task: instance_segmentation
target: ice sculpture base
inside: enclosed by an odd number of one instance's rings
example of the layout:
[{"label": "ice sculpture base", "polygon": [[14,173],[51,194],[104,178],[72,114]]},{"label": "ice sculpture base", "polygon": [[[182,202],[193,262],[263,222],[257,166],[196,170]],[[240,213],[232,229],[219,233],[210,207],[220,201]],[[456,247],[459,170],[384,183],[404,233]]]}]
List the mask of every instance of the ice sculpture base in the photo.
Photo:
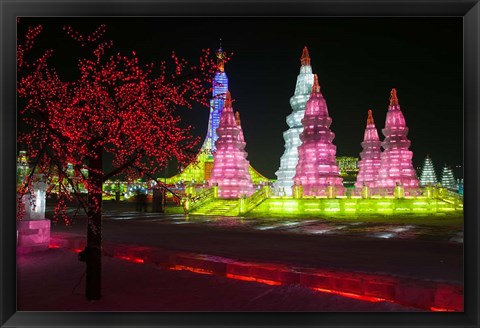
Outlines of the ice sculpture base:
[{"label": "ice sculpture base", "polygon": [[43,220],[23,220],[17,221],[17,253],[24,254],[39,251],[43,251],[48,249],[50,241],[50,220],[47,219]]}]

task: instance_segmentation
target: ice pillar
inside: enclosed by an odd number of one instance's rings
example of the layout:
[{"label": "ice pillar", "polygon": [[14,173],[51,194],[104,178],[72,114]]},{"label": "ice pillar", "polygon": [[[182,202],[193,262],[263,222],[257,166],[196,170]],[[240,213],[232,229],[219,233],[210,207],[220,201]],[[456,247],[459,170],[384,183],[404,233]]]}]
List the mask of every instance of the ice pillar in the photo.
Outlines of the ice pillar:
[{"label": "ice pillar", "polygon": [[283,133],[285,144],[285,150],[280,160],[280,166],[276,173],[277,179],[274,186],[276,192],[284,191],[287,196],[292,196],[293,179],[298,161],[298,151],[297,149],[300,144],[300,135],[303,130],[303,126],[301,122],[304,116],[305,110],[305,105],[310,96],[313,80],[312,68],[310,63],[310,59],[307,47],[304,47],[300,60],[301,62],[300,72],[297,77],[296,86],[294,94],[290,99],[290,105],[293,111],[286,119],[289,129]]},{"label": "ice pillar", "polygon": [[336,135],[329,129],[333,119],[329,115],[327,106],[319,85],[318,80],[316,75],[314,75],[314,83],[310,97],[306,104],[305,115],[301,122],[304,128],[300,136],[301,144],[298,148],[299,159],[296,168],[296,173],[293,179],[294,183],[303,187],[303,195],[308,196],[326,196],[333,198],[344,193],[344,189],[336,160],[336,147],[332,142]]},{"label": "ice pillar", "polygon": [[212,184],[218,184],[218,198],[239,198],[244,195],[249,196],[254,193],[254,189],[249,171],[249,163],[246,158],[247,154],[245,150],[246,143],[243,140],[243,134],[240,123],[237,124],[233,112],[231,96],[228,91],[217,132],[218,136],[216,143],[216,151],[214,154],[214,162],[210,182]]},{"label": "ice pillar", "polygon": [[409,149],[411,142],[407,137],[408,131],[404,117],[399,105],[396,90],[392,88],[390,96],[390,103],[386,118],[386,122],[385,127],[382,131],[385,137],[382,146],[384,149],[381,156],[381,167],[379,171],[379,176],[377,186],[381,188],[385,188],[389,194],[393,193],[393,189],[398,185],[402,185],[406,189],[418,188],[418,180],[416,177],[412,162],[413,153]]},{"label": "ice pillar", "polygon": [[361,188],[365,186],[372,188],[376,187],[376,183],[381,163],[381,144],[376,127],[374,122],[372,110],[368,109],[368,113],[366,129],[365,129],[363,142],[361,144],[363,149],[360,155],[361,160],[359,162],[359,171],[355,185],[356,188]]}]

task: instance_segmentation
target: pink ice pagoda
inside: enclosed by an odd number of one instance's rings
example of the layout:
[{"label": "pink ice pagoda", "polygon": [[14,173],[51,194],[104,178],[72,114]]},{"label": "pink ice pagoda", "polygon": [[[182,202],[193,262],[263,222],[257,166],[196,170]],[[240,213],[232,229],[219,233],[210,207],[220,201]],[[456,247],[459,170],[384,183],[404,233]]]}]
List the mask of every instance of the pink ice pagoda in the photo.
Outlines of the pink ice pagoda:
[{"label": "pink ice pagoda", "polygon": [[317,75],[315,73],[311,94],[306,106],[304,117],[301,121],[304,129],[300,136],[301,144],[298,148],[299,161],[296,167],[296,173],[293,179],[294,185],[301,185],[303,189],[303,195],[308,196],[325,196],[333,190],[339,195],[344,194],[344,188],[342,184],[342,179],[339,175],[339,171],[336,160],[336,147],[332,142],[335,135],[329,128],[332,122],[332,118],[329,115],[325,99],[321,93]]},{"label": "pink ice pagoda", "polygon": [[376,187],[376,183],[381,163],[381,144],[374,121],[372,112],[369,108],[366,128],[364,134],[364,139],[361,145],[363,149],[360,155],[361,160],[359,162],[359,171],[355,185],[358,188],[365,186],[372,188]]},{"label": "pink ice pagoda", "polygon": [[411,142],[407,137],[408,131],[404,117],[399,105],[396,90],[392,89],[391,91],[389,108],[386,117],[386,122],[385,127],[382,131],[385,137],[382,146],[384,149],[381,156],[381,166],[377,183],[377,187],[385,188],[390,194],[396,186],[403,186],[406,190],[418,187],[418,180],[416,177],[412,162],[413,153],[409,149]]},{"label": "pink ice pagoda", "polygon": [[228,91],[220,119],[219,126],[217,130],[218,139],[215,143],[216,151],[213,156],[214,160],[211,176],[209,182],[211,185],[218,184],[218,194],[219,198],[238,198],[244,196],[249,196],[254,193],[254,189],[249,171],[249,163],[246,158],[247,154],[245,150],[246,143],[243,139],[243,134],[239,120],[237,124],[233,111],[231,95]]}]

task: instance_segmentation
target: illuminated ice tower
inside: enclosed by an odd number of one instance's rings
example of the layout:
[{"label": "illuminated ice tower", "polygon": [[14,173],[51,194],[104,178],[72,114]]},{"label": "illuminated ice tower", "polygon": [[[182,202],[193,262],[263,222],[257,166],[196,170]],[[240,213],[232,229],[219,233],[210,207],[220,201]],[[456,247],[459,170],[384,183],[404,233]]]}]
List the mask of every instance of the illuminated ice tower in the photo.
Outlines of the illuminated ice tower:
[{"label": "illuminated ice tower", "polygon": [[304,116],[305,110],[305,105],[309,98],[312,89],[313,79],[312,68],[310,64],[310,59],[307,47],[304,47],[302,55],[300,59],[301,63],[300,72],[297,78],[296,86],[294,94],[290,99],[290,104],[293,111],[286,119],[289,129],[283,133],[285,144],[285,150],[280,160],[280,166],[276,173],[277,180],[274,186],[277,192],[284,191],[286,195],[291,196],[292,194],[293,177],[295,174],[298,161],[298,151],[297,149],[300,144],[300,134],[303,130],[303,126],[301,122]]},{"label": "illuminated ice tower", "polygon": [[308,196],[320,196],[327,195],[327,188],[335,188],[336,194],[341,195],[344,191],[336,160],[336,146],[332,144],[335,134],[329,129],[333,119],[329,115],[326,102],[320,90],[317,76],[315,73],[312,91],[310,97],[306,104],[305,113],[302,123],[304,128],[300,136],[301,144],[298,148],[298,163],[296,167],[296,173],[293,179],[294,183],[303,187],[303,195]]},{"label": "illuminated ice tower", "polygon": [[433,163],[430,157],[427,155],[424,162],[420,178],[419,185],[423,187],[423,186],[432,185],[436,185],[438,182],[434,168]]},{"label": "illuminated ice tower", "polygon": [[454,177],[452,169],[445,165],[443,168],[441,181],[441,185],[445,188],[455,191],[458,189],[456,181]]},{"label": "illuminated ice tower", "polygon": [[364,139],[361,145],[363,149],[360,155],[361,160],[359,162],[359,171],[355,185],[356,188],[361,188],[365,185],[371,188],[375,188],[381,163],[381,144],[374,121],[372,112],[369,108],[366,126],[364,134]]},{"label": "illuminated ice tower", "polygon": [[386,118],[386,122],[385,127],[382,131],[385,137],[382,146],[384,149],[381,156],[381,165],[377,187],[388,189],[389,193],[393,192],[393,188],[400,184],[406,189],[418,187],[418,180],[415,175],[415,171],[412,162],[413,153],[409,149],[411,142],[407,137],[408,131],[408,127],[406,126],[405,119],[399,105],[396,90],[392,88],[390,96],[390,103]]},{"label": "illuminated ice tower", "polygon": [[[183,171],[172,177],[165,179],[165,184],[180,184],[193,182],[197,184],[202,184],[210,179],[213,166],[213,154],[216,149],[215,143],[218,138],[217,132],[224,105],[226,94],[228,90],[228,78],[225,72],[225,67],[226,55],[221,45],[216,52],[217,63],[215,72],[213,77],[212,88],[212,98],[210,101],[210,109],[207,134],[201,149],[195,160],[190,163]],[[249,166],[249,172],[254,183],[264,183],[270,180],[258,172],[251,166]]]},{"label": "illuminated ice tower", "polygon": [[233,113],[232,102],[230,92],[227,92],[225,104],[222,113],[217,131],[218,138],[215,144],[216,148],[214,155],[214,162],[210,180],[209,181],[210,185],[218,184],[218,194],[219,198],[238,198],[243,195],[250,196],[254,191],[251,176],[249,170],[249,163],[246,158],[247,154],[245,150],[246,143],[243,140],[243,133],[239,122],[237,123]]},{"label": "illuminated ice tower", "polygon": [[212,84],[212,98],[210,101],[210,113],[208,129],[206,138],[201,150],[213,152],[215,151],[215,142],[218,138],[217,134],[217,130],[224,105],[226,94],[228,90],[228,78],[224,70],[225,54],[220,44],[220,46],[216,53],[217,61],[217,67]]}]

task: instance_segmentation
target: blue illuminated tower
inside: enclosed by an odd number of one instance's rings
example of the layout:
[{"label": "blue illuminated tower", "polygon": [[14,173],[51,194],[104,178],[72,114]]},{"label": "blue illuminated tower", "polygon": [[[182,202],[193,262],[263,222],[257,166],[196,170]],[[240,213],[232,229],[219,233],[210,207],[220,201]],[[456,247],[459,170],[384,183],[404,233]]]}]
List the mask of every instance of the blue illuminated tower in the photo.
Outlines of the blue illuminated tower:
[{"label": "blue illuminated tower", "polygon": [[[217,65],[212,84],[212,98],[210,101],[210,109],[207,133],[205,140],[196,159],[178,174],[172,177],[165,179],[166,184],[188,183],[193,182],[199,184],[210,180],[212,169],[213,171],[214,159],[213,154],[216,150],[215,144],[218,138],[217,133],[228,89],[228,78],[225,72],[225,68],[226,54],[223,50],[221,44],[216,52]],[[250,164],[248,168],[252,181],[257,184],[266,182],[270,180],[257,172]]]},{"label": "blue illuminated tower", "polygon": [[309,99],[312,88],[314,77],[312,73],[312,68],[310,64],[310,59],[307,47],[304,47],[302,55],[300,59],[301,63],[300,72],[297,78],[296,86],[294,94],[290,99],[290,105],[293,111],[286,119],[289,129],[283,133],[285,144],[285,151],[280,160],[280,167],[276,173],[277,179],[274,186],[277,193],[284,192],[288,196],[292,195],[293,178],[296,172],[296,168],[298,161],[298,146],[300,146],[301,142],[299,137],[304,128],[301,121],[304,116],[306,103]]},{"label": "blue illuminated tower", "polygon": [[215,146],[215,142],[218,138],[216,131],[219,125],[221,115],[228,89],[228,78],[224,70],[225,54],[220,44],[220,46],[216,53],[217,61],[217,69],[215,73],[212,85],[212,98],[210,101],[210,113],[207,134],[206,138],[202,147],[202,150],[210,154],[216,150]]}]

